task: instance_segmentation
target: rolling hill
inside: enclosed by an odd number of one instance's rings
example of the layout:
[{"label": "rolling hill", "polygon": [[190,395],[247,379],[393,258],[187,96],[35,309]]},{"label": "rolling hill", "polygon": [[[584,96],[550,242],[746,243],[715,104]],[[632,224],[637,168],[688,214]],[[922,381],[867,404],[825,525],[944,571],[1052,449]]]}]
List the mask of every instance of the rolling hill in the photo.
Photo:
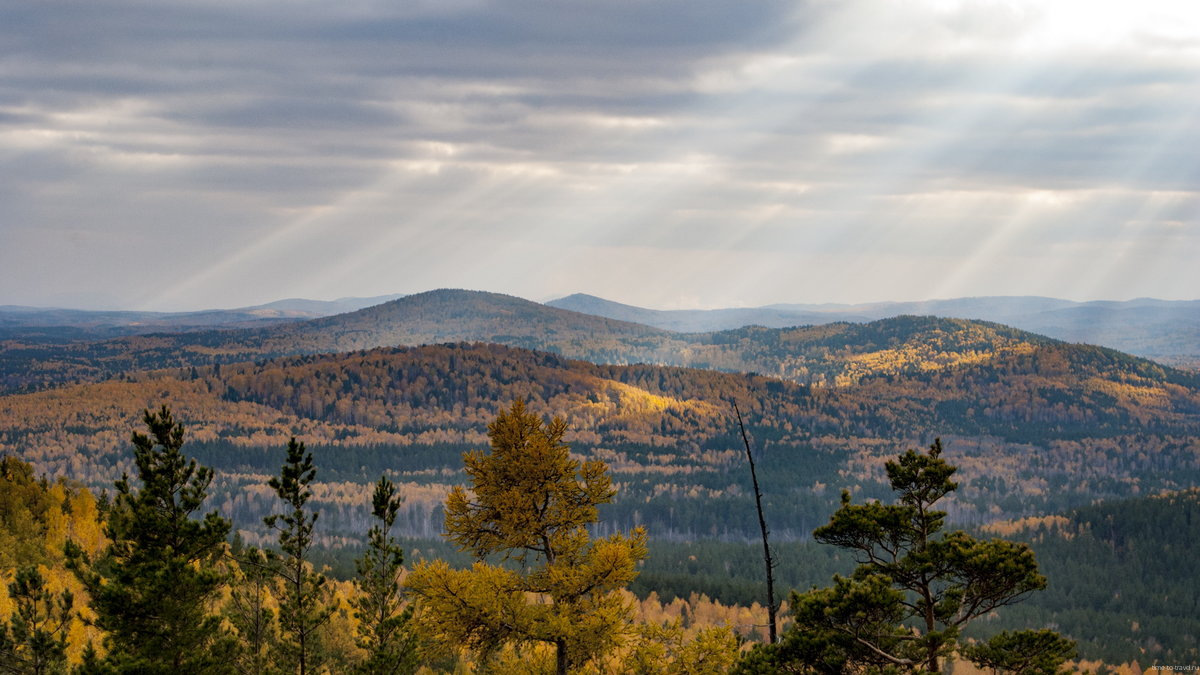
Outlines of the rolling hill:
[{"label": "rolling hill", "polygon": [[403,296],[389,295],[369,298],[343,298],[331,301],[321,301],[302,299],[287,299],[251,307],[183,312],[121,311],[87,310],[0,305],[0,339],[36,340],[45,343],[83,341],[160,332],[186,332],[224,328],[250,328],[346,313],[392,300]]},{"label": "rolling hill", "polygon": [[461,451],[484,445],[486,424],[511,400],[524,397],[536,411],[567,418],[576,451],[611,463],[621,492],[608,517],[620,527],[645,522],[666,538],[744,538],[753,532],[742,452],[730,415],[730,400],[739,400],[759,450],[768,502],[779,516],[772,528],[783,537],[804,537],[835,504],[840,486],[855,486],[869,496],[885,494],[881,465],[898,451],[942,436],[972,489],[950,512],[966,523],[1059,510],[1102,498],[1200,485],[1200,384],[1196,376],[1107,350],[1056,343],[1023,345],[905,372],[876,371],[841,387],[812,387],[779,378],[650,365],[597,365],[552,354],[496,345],[462,344],[369,350],[130,374],[126,378],[0,397],[0,452],[15,454],[53,475],[66,475],[103,486],[129,467],[127,440],[142,408],[170,404],[188,424],[191,452],[220,470],[218,503],[241,523],[252,527],[272,499],[261,485],[276,468],[288,437],[295,434],[315,448],[326,489],[317,499],[346,501],[328,522],[333,531],[352,531],[366,519],[360,510],[371,480],[382,472],[394,473],[410,493],[405,533],[428,536],[439,527],[438,505],[448,486],[460,480]]},{"label": "rolling hill", "polygon": [[0,351],[0,390],[32,389],[67,381],[92,381],[152,368],[199,366],[300,354],[332,353],[387,346],[415,345],[454,341],[477,341],[547,351],[599,363],[625,364],[646,363],[767,374],[807,384],[843,386],[869,374],[926,371],[980,358],[987,354],[1049,344],[1052,340],[999,325],[928,317],[897,317],[867,324],[840,323],[783,329],[748,327],[712,333],[675,333],[657,328],[550,307],[511,296],[471,291],[442,290],[419,294],[345,314],[261,328],[133,336],[91,343],[51,344],[8,340]]},{"label": "rolling hill", "polygon": [[584,294],[575,294],[546,303],[551,306],[684,332],[720,331],[751,325],[777,328],[845,322],[867,322],[903,315],[926,315],[996,322],[1065,341],[1101,345],[1179,367],[1200,368],[1200,301],[1171,301],[1140,299],[1120,302],[1108,301],[1078,302],[1043,297],[983,297],[911,302],[891,302],[850,305],[826,304],[780,304],[754,308],[699,310],[655,310],[627,305]]}]

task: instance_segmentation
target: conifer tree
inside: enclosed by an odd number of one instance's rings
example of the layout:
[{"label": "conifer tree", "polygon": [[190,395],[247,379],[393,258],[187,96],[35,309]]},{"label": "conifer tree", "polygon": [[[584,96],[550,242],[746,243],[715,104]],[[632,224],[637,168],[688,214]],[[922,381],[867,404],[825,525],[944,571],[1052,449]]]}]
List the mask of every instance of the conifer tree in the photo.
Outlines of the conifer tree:
[{"label": "conifer tree", "polygon": [[965,658],[980,667],[1013,675],[1056,675],[1065,661],[1076,657],[1076,647],[1074,642],[1059,635],[1054,631],[1044,629],[1040,630],[1006,631],[999,633],[988,641],[964,647],[961,652]]},{"label": "conifer tree", "polygon": [[[852,551],[860,565],[851,577],[834,576],[834,586],[790,595],[794,622],[779,646],[760,645],[740,664],[741,672],[884,672],[939,673],[946,657],[955,651],[961,629],[973,620],[1024,598],[1029,593],[1046,587],[1046,578],[1039,574],[1033,552],[1025,545],[997,539],[982,542],[959,530],[942,534],[946,513],[932,507],[958,486],[950,479],[957,469],[941,459],[942,445],[938,439],[925,454],[910,450],[885,467],[899,504],[852,504],[849,493],[844,491],[841,506],[828,523],[814,531],[814,539]],[[1032,650],[1031,634],[1024,632],[1015,639],[1005,638],[988,643],[988,649],[965,650],[964,656],[991,664],[1021,662],[1021,653]],[[1070,643],[1045,630],[1059,641],[1037,654],[1037,664],[1052,671],[1068,657]]]},{"label": "conifer tree", "polygon": [[74,602],[72,594],[66,589],[57,594],[50,591],[44,578],[36,567],[29,566],[17,571],[14,581],[8,585],[9,597],[16,606],[7,626],[0,625],[0,672],[18,675],[36,675],[65,672],[66,662],[67,628],[72,616]]},{"label": "conifer tree", "polygon": [[314,529],[319,513],[306,511],[306,506],[312,495],[311,484],[315,477],[312,454],[292,437],[287,448],[287,456],[279,476],[271,478],[268,484],[289,509],[285,513],[267,516],[264,521],[267,526],[278,531],[281,556],[277,561],[280,637],[277,663],[287,670],[303,675],[318,671],[325,659],[320,630],[330,619],[334,611],[331,601],[332,594],[325,576],[312,570],[308,558],[314,542]]},{"label": "conifer tree", "polygon": [[112,544],[93,562],[81,548],[68,541],[67,564],[88,591],[98,626],[106,632],[106,666],[119,672],[158,673],[227,673],[232,641],[222,628],[220,618],[207,612],[224,579],[215,567],[231,524],[214,511],[200,519],[195,517],[203,505],[214,472],[182,454],[184,430],[165,405],[157,412],[145,411],[143,418],[150,435],[133,432],[132,439],[140,488],[135,488],[126,474],[116,482],[116,496],[107,514],[106,533]]},{"label": "conifer tree", "polygon": [[[485,662],[503,646],[548,645],[553,649],[557,674],[577,670],[611,650],[630,630],[631,608],[614,592],[636,578],[636,564],[646,556],[645,532],[639,528],[630,536],[615,535],[594,542],[585,527],[597,521],[597,505],[610,502],[615,493],[604,462],[573,460],[563,439],[567,424],[558,418],[547,424],[518,401],[489,425],[490,452],[471,451],[463,456],[473,489],[453,488],[446,502],[446,535],[478,560],[470,570],[453,570],[443,561],[418,563],[408,578],[407,586],[423,603],[416,620],[419,632],[448,651],[462,646],[475,650]],[[505,566],[484,562],[493,553],[517,564]]]},{"label": "conifer tree", "polygon": [[415,672],[418,666],[415,641],[409,625],[412,614],[411,609],[402,609],[403,598],[400,578],[403,562],[403,551],[391,534],[402,499],[393,483],[384,476],[375,485],[372,500],[372,513],[378,521],[369,531],[367,551],[356,562],[357,576],[355,582],[360,594],[352,603],[357,620],[358,645],[367,652],[367,658],[358,669],[364,673],[383,675]]}]

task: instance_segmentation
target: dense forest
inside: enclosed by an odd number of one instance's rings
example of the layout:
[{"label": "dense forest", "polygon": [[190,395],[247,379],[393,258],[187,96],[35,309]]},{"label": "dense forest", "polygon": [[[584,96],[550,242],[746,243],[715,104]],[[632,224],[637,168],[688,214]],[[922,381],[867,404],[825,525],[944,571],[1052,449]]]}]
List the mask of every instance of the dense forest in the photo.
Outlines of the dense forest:
[{"label": "dense forest", "polygon": [[1196,440],[1198,391],[1184,374],[1102,349],[1050,345],[1035,353],[914,374],[877,376],[847,387],[821,388],[760,376],[654,366],[601,366],[540,352],[489,345],[445,345],[283,358],[268,361],[145,373],[127,379],[0,397],[0,449],[24,458],[51,475],[73,476],[99,489],[133,467],[124,453],[124,434],[145,406],[164,399],[185,413],[194,454],[218,470],[213,502],[251,536],[272,497],[259,486],[274,467],[274,451],[293,434],[310,445],[324,467],[316,498],[329,510],[322,527],[331,538],[361,534],[367,521],[350,505],[361,502],[373,476],[386,472],[410,492],[398,526],[404,536],[427,537],[441,529],[440,503],[449,487],[461,481],[460,455],[485,441],[482,431],[503,401],[523,399],[543,415],[558,412],[572,425],[569,439],[576,454],[607,461],[623,488],[608,517],[621,529],[646,524],[667,538],[743,540],[755,532],[752,512],[738,507],[750,488],[729,402],[742,406],[765,471],[768,502],[785,514],[773,526],[780,539],[804,539],[838,498],[833,485],[849,484],[869,497],[882,495],[882,463],[898,447],[917,445],[939,433],[970,487],[947,507],[956,522],[975,523],[1060,511],[1099,499],[1194,486],[1200,477]]}]

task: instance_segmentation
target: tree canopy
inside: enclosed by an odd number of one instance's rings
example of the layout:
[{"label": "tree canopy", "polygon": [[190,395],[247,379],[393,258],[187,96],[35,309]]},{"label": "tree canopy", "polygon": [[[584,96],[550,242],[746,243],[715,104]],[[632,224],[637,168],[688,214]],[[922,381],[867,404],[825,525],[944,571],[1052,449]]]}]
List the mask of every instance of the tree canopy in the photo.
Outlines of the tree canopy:
[{"label": "tree canopy", "polygon": [[[850,551],[859,565],[850,577],[835,576],[833,586],[791,594],[793,624],[779,647],[763,646],[744,663],[744,670],[752,672],[789,669],[805,672],[873,672],[885,670],[930,673],[940,672],[947,656],[956,650],[962,628],[973,620],[1024,598],[1028,593],[1046,587],[1046,578],[1039,574],[1033,552],[1025,545],[998,539],[981,541],[961,531],[942,532],[946,513],[933,507],[958,486],[951,478],[957,469],[941,459],[942,447],[939,439],[923,454],[912,449],[886,465],[887,476],[898,497],[897,504],[852,504],[849,492],[843,492],[841,505],[827,524],[813,531],[814,539]],[[984,646],[962,652],[965,657],[981,664],[1037,663],[1042,672],[1051,672],[1074,653],[1070,641],[1047,643],[1049,633],[1022,632],[998,636]]]},{"label": "tree canopy", "polygon": [[115,485],[117,494],[107,516],[106,533],[112,544],[94,561],[74,542],[67,545],[68,563],[89,594],[97,625],[106,631],[107,664],[121,672],[160,673],[197,672],[222,672],[233,644],[221,629],[221,620],[206,610],[224,583],[216,567],[231,523],[214,512],[197,518],[214,473],[181,453],[185,431],[165,405],[157,412],[144,411],[143,419],[150,434],[133,433],[132,439],[140,489],[124,475]]},{"label": "tree canopy", "polygon": [[[486,659],[506,645],[520,647],[539,644],[553,646],[556,672],[565,673],[600,657],[617,645],[631,629],[631,607],[614,591],[627,585],[636,575],[636,563],[646,556],[645,531],[593,540],[585,528],[598,519],[597,506],[609,502],[615,493],[604,462],[573,460],[563,439],[567,424],[558,418],[546,423],[518,401],[489,424],[490,452],[468,452],[463,456],[472,486],[470,492],[457,486],[446,501],[446,536],[478,560],[470,570],[454,570],[441,561],[419,563],[407,580],[408,589],[423,602],[416,623],[428,640],[446,650],[465,645]],[[484,560],[495,553],[500,559],[494,563]]]}]

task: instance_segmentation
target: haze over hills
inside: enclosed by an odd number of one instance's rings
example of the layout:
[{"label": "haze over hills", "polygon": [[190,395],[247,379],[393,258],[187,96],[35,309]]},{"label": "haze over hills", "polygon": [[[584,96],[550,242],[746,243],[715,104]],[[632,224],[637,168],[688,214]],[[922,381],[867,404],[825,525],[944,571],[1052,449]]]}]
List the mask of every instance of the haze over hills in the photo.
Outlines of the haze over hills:
[{"label": "haze over hills", "polygon": [[888,302],[851,305],[835,304],[778,304],[763,307],[703,310],[655,310],[627,305],[584,294],[575,294],[547,302],[551,306],[641,323],[674,331],[695,332],[724,330],[747,325],[783,327],[841,322],[864,322],[902,315],[928,315],[996,322],[1065,341],[1101,345],[1176,366],[1200,368],[1200,301],[1168,301],[1144,298],[1127,301],[1102,301],[1080,302],[1041,297],[1001,296],[906,302]]},{"label": "haze over hills", "polygon": [[208,365],[299,354],[339,352],[379,347],[461,341],[484,342],[542,350],[599,363],[646,363],[768,374],[808,384],[847,384],[866,374],[934,369],[979,358],[981,353],[1019,349],[1052,342],[1046,338],[996,324],[929,317],[899,317],[868,324],[841,323],[783,329],[749,327],[720,332],[687,334],[555,308],[510,296],[475,291],[439,290],[410,296],[346,314],[258,328],[129,336],[105,341],[62,345],[9,341],[0,353],[0,383],[9,390],[63,381],[101,379],[115,374],[152,368]]},{"label": "haze over hills", "polygon": [[256,327],[268,324],[322,317],[349,312],[403,297],[399,294],[366,298],[350,297],[329,301],[312,300],[297,298],[281,300],[250,307],[183,312],[104,311],[0,305],[0,338],[38,336],[43,338],[92,339],[158,332],[190,331],[217,328],[233,328]]},{"label": "haze over hills", "polygon": [[[547,306],[681,333],[710,333],[752,326],[782,328],[844,322],[861,323],[908,314],[992,321],[1061,340],[1105,346],[1179,367],[1200,368],[1200,301],[1167,301],[1150,299],[1080,302],[1040,297],[985,297],[907,302],[888,302],[855,304],[779,304],[761,307],[700,310],[656,310],[622,304],[585,294],[575,294],[547,302]],[[257,328],[349,313],[405,297],[391,295],[368,298],[344,298],[333,301],[289,299],[246,308],[177,313],[97,311],[0,306],[0,338],[50,343],[87,341],[156,333],[201,332],[216,329]],[[407,333],[392,341],[378,336],[382,317],[361,316],[354,319],[363,323],[363,345],[419,344]],[[487,339],[482,330],[451,330],[428,327],[419,332],[444,335],[446,339]],[[555,349],[553,342],[530,337],[522,346]],[[588,358],[594,356],[576,351],[572,355]]]}]

